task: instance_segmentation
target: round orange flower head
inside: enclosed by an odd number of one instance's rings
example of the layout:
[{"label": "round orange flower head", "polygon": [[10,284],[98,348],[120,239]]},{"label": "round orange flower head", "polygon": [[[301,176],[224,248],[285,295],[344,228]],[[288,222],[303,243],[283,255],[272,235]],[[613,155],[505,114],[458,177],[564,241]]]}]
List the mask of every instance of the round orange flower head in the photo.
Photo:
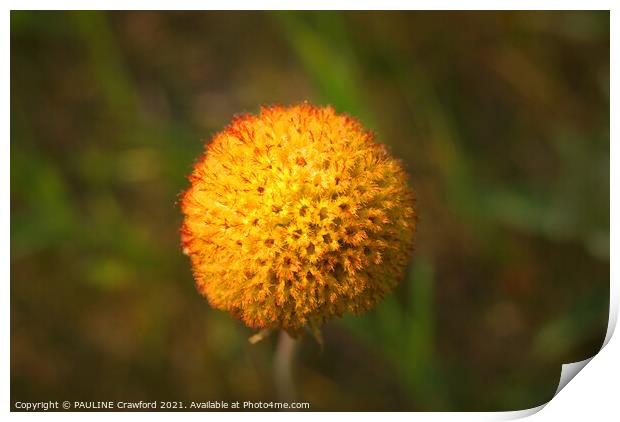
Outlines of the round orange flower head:
[{"label": "round orange flower head", "polygon": [[225,130],[214,137],[190,176],[191,186],[182,197],[182,210],[185,216],[181,233],[184,252],[190,256],[197,288],[215,308],[227,311],[253,328],[283,329],[295,336],[306,326],[314,329],[333,317],[348,312],[358,314],[372,308],[402,280],[412,250],[415,227],[414,195],[407,185],[407,176],[400,163],[355,119],[336,113],[332,107],[321,108],[303,104],[289,107],[264,107],[258,116],[238,116]]}]

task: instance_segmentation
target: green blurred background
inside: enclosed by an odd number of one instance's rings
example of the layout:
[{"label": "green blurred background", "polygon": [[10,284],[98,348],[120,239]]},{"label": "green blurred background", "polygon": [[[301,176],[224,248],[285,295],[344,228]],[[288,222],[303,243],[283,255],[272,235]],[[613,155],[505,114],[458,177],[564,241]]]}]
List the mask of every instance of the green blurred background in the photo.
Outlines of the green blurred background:
[{"label": "green blurred background", "polygon": [[177,202],[205,140],[224,127],[237,112],[257,112],[261,104],[288,104],[307,100],[358,116],[405,163],[418,196],[419,227],[415,253],[405,282],[378,307],[364,316],[343,318],[324,326],[325,350],[308,337],[302,343],[295,370],[300,399],[316,410],[515,410],[540,405],[553,397],[563,363],[585,359],[599,350],[607,327],[609,282],[609,12],[410,12],[224,13],[196,12],[11,12],[11,400],[276,400],[271,372],[275,337],[251,347],[246,340],[253,333],[223,312],[212,310],[195,290],[188,259],[181,253],[179,234],[181,215]]}]

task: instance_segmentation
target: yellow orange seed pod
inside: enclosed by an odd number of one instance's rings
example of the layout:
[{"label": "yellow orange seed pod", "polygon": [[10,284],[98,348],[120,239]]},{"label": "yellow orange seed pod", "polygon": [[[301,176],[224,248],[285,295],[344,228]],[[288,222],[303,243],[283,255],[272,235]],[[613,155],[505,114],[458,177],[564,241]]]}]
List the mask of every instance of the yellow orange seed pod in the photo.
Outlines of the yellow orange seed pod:
[{"label": "yellow orange seed pod", "polygon": [[214,137],[190,176],[191,186],[182,196],[182,210],[185,217],[181,231],[184,252],[190,256],[197,288],[215,308],[227,311],[253,328],[281,328],[295,336],[304,325],[318,326],[335,316],[341,316],[344,312],[361,313],[371,308],[396,286],[403,276],[412,250],[415,225],[414,194],[407,186],[406,175],[400,163],[389,155],[385,146],[374,141],[373,134],[364,129],[356,119],[336,113],[332,107],[321,108],[302,104],[289,107],[266,107],[256,116],[246,115],[235,119],[225,130]]}]

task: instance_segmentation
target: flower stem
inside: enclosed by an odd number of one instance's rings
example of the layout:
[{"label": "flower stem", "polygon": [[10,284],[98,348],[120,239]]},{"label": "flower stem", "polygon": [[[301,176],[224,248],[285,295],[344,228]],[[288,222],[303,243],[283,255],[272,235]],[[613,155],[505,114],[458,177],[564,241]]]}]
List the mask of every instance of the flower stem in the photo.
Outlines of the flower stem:
[{"label": "flower stem", "polygon": [[282,329],[279,335],[274,358],[274,378],[278,400],[285,402],[290,402],[295,400],[296,396],[295,386],[293,380],[292,370],[293,362],[297,345],[297,341],[292,338]]}]

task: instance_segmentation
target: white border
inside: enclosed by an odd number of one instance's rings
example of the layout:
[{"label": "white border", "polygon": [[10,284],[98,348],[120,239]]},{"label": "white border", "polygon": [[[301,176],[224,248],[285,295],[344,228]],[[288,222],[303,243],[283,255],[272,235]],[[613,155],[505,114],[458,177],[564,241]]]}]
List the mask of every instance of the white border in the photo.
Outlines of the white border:
[{"label": "white border", "polygon": [[[611,182],[610,203],[612,222],[610,229],[610,299],[610,319],[604,347],[564,389],[548,403],[538,408],[514,412],[492,413],[390,413],[389,417],[398,420],[495,420],[513,419],[529,416],[543,420],[594,418],[604,420],[618,419],[620,412],[617,398],[620,348],[618,340],[612,336],[618,318],[619,278],[618,226],[612,223],[620,208],[617,188],[620,184],[618,148],[618,125],[612,118],[610,132],[610,150]],[[3,215],[1,231],[3,237],[1,265],[6,278],[2,312],[3,346],[0,350],[3,378],[0,391],[5,400],[5,412],[10,409],[10,361],[9,357],[10,321],[10,156],[9,152],[10,128],[10,70],[9,66],[10,48],[10,9],[113,9],[117,10],[148,9],[166,10],[187,9],[199,10],[207,6],[214,10],[245,9],[251,10],[272,9],[318,9],[333,10],[344,9],[373,10],[379,3],[367,1],[316,0],[308,4],[277,1],[252,2],[231,0],[213,5],[197,1],[177,0],[173,2],[155,1],[83,1],[71,0],[51,3],[44,1],[8,1],[1,47],[5,64],[2,69],[5,94],[2,117],[7,138],[4,144],[5,152],[2,156],[2,195],[6,200],[1,209]],[[10,418],[25,420],[43,417],[61,421],[89,419],[107,421],[111,418],[130,419],[145,417],[154,420],[167,421],[170,417],[204,421],[206,419],[231,420],[246,416],[265,421],[289,419],[292,414],[287,412],[277,413],[178,413],[171,415],[163,412],[147,413],[67,413],[20,413],[12,412]],[[611,1],[504,1],[501,5],[494,1],[467,1],[468,9],[521,10],[611,10],[611,47],[611,75],[618,75],[618,26],[620,21]],[[412,8],[423,10],[463,9],[464,3],[456,1],[410,2],[383,0],[379,5],[386,10],[404,10]],[[374,413],[331,413],[323,414],[298,412],[293,415],[296,420],[314,422],[315,418],[377,418]],[[610,82],[611,116],[617,116],[618,85],[612,76]]]},{"label": "white border", "polygon": [[202,10],[206,8],[213,10],[372,10],[608,10],[612,9],[614,2],[610,0],[593,0],[589,1],[567,0],[563,1],[555,0],[509,0],[500,2],[488,0],[477,0],[465,2],[456,0],[414,1],[392,0],[385,0],[380,2],[367,0],[315,0],[306,2],[278,0],[257,1],[241,0],[231,0],[224,2],[203,2],[195,0],[177,0],[173,2],[160,0],[147,1],[143,0],[122,1],[118,0],[101,1],[85,0],[68,0],[51,2],[43,0],[17,1],[10,0],[6,2],[10,9],[21,10],[64,10],[68,9],[83,10],[134,10],[138,9],[155,10]]}]

